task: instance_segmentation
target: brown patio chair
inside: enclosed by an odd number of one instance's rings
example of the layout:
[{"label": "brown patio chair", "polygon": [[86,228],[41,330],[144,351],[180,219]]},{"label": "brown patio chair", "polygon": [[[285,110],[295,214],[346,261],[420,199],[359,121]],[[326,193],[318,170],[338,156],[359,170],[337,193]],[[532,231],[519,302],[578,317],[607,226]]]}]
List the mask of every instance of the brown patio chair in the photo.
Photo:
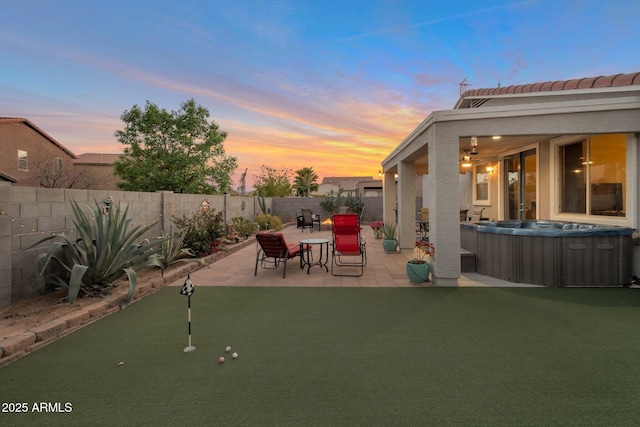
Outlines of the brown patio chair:
[{"label": "brown patio chair", "polygon": [[302,228],[303,232],[305,228],[309,228],[312,233],[316,227],[319,232],[320,230],[320,220],[319,215],[314,215],[310,209],[302,209],[302,216],[298,218],[298,228]]},{"label": "brown patio chair", "polygon": [[[362,276],[366,262],[366,242],[360,233],[361,229],[359,216],[353,212],[349,214],[337,214],[333,215],[332,239],[333,239],[332,252],[332,264],[331,273],[335,276],[352,276],[357,277]],[[341,267],[358,267],[358,274],[339,274],[334,271],[334,266]]]},{"label": "brown patio chair", "polygon": [[[301,256],[301,248],[299,243],[291,245],[287,243],[281,233],[257,233],[256,237],[259,247],[256,258],[254,276],[257,276],[258,264],[263,268],[277,268],[281,262],[284,264],[283,273],[283,279],[286,275],[287,261],[296,257]],[[302,251],[311,250],[311,247],[303,244]]]},{"label": "brown patio chair", "polygon": [[297,227],[298,229],[302,228],[304,231],[304,217],[302,212],[298,213],[296,212]]}]

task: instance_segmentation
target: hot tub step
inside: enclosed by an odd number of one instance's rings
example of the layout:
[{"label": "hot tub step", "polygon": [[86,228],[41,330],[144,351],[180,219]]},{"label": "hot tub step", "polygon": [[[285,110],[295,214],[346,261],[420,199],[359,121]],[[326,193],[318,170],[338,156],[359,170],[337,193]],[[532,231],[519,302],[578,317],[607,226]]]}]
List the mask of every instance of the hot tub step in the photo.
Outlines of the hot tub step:
[{"label": "hot tub step", "polygon": [[460,255],[461,263],[461,272],[476,272],[476,258],[475,253],[469,251],[461,248],[461,257]]}]

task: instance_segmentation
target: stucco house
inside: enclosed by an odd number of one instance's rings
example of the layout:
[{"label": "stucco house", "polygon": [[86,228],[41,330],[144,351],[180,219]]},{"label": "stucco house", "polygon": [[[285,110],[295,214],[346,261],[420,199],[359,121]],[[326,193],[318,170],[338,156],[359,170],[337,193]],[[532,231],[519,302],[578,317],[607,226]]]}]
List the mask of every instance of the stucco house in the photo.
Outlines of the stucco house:
[{"label": "stucco house", "polygon": [[49,135],[26,118],[16,118],[0,117],[0,145],[2,152],[0,159],[0,174],[14,186],[42,186],[42,180],[55,178],[58,172],[66,168],[72,168],[73,162],[77,156]]},{"label": "stucco house", "polygon": [[[482,209],[485,217],[497,220],[516,220],[539,219],[628,227],[637,230],[640,219],[640,203],[638,196],[640,181],[640,72],[464,91],[452,110],[433,112],[382,161],[384,188],[384,221],[397,221],[399,244],[402,250],[411,250],[416,238],[415,229],[416,213],[423,207],[429,208],[429,237],[437,249],[432,268],[433,281],[439,286],[456,286],[461,273],[460,257],[461,237],[460,210],[467,207],[470,211]],[[423,175],[423,206],[416,206],[415,175]],[[640,275],[640,246],[633,245],[633,274]]]},{"label": "stucco house", "polygon": [[118,190],[117,183],[121,180],[114,174],[114,163],[120,158],[121,154],[103,153],[85,153],[77,156],[74,162],[74,167],[76,171],[86,177],[91,182],[88,188],[95,190]]},{"label": "stucco house", "polygon": [[15,186],[88,189],[101,190],[117,190],[117,178],[114,173],[113,164],[119,158],[120,154],[89,153],[80,155],[76,155],[62,144],[26,118],[18,118],[0,117],[0,182],[5,182]]},{"label": "stucco house", "polygon": [[382,195],[382,179],[364,179],[357,182],[356,188],[356,193],[362,197],[378,197]]},{"label": "stucco house", "polygon": [[319,186],[318,191],[314,194],[328,195],[332,191],[336,194],[340,188],[343,190],[343,196],[375,197],[381,196],[382,190],[382,181],[369,176],[354,176],[352,177],[325,177]]}]

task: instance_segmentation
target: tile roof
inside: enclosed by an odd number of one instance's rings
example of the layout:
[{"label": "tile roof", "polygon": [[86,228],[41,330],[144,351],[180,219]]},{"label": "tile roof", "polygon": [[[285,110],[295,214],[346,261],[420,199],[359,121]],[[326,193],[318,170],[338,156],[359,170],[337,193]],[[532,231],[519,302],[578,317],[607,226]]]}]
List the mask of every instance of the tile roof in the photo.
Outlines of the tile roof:
[{"label": "tile roof", "polygon": [[83,154],[80,154],[73,164],[81,164],[104,165],[113,165],[114,162],[120,158],[122,154],[102,153],[87,153]]},{"label": "tile roof", "polygon": [[584,89],[614,87],[636,85],[640,85],[640,72],[633,72],[635,73],[621,74],[556,81],[519,85],[514,85],[494,88],[474,89],[465,91],[460,98],[483,96],[489,96],[524,93],[578,89]]}]

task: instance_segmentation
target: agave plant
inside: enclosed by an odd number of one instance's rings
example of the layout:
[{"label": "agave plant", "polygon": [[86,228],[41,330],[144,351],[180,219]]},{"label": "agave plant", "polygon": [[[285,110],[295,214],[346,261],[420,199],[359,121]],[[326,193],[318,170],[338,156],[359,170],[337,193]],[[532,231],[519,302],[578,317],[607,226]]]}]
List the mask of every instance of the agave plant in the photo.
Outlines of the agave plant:
[{"label": "agave plant", "polygon": [[169,266],[179,262],[196,262],[201,264],[204,266],[208,266],[204,258],[196,258],[196,256],[191,249],[183,247],[185,238],[187,234],[186,232],[178,233],[174,233],[173,228],[173,224],[170,225],[168,234],[162,234],[158,239],[162,240],[161,251],[153,256],[158,258],[165,268],[168,268]]},{"label": "agave plant", "polygon": [[68,299],[71,304],[81,292],[85,294],[107,294],[113,289],[115,281],[126,274],[129,282],[129,291],[123,303],[123,308],[129,303],[133,296],[136,286],[137,276],[136,271],[154,265],[164,270],[164,265],[155,254],[161,251],[163,240],[137,242],[154,224],[130,228],[133,218],[128,217],[128,206],[123,212],[118,204],[104,210],[96,203],[96,208],[89,207],[95,219],[95,227],[76,202],[71,201],[75,218],[74,222],[79,238],[74,242],[66,235],[51,236],[37,242],[34,246],[49,240],[54,240],[47,252],[39,255],[36,259],[36,286],[39,291],[44,291],[47,284],[46,277],[49,266],[55,263],[62,268],[50,278],[49,284],[68,289]]}]

